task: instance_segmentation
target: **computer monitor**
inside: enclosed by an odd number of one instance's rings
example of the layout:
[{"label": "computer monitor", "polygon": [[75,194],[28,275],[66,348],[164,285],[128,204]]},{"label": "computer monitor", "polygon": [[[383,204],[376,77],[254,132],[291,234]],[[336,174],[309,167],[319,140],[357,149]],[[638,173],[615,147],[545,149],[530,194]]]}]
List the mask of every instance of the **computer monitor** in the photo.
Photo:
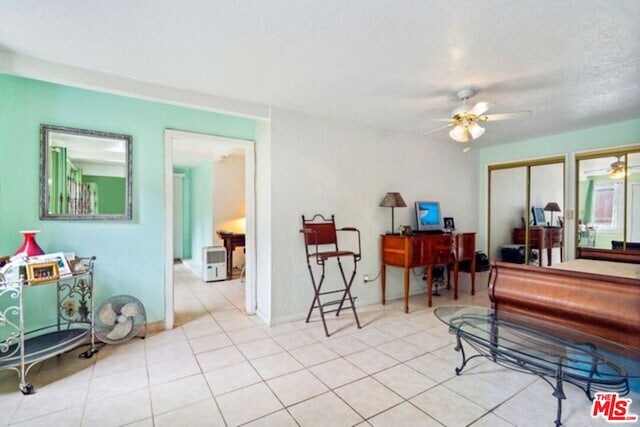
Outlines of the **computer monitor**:
[{"label": "computer monitor", "polygon": [[443,229],[443,219],[440,208],[440,203],[436,201],[416,201],[415,204],[417,226],[417,230],[422,231],[437,231]]},{"label": "computer monitor", "polygon": [[545,224],[545,216],[543,208],[539,207],[532,207],[533,225],[538,226],[544,226]]}]

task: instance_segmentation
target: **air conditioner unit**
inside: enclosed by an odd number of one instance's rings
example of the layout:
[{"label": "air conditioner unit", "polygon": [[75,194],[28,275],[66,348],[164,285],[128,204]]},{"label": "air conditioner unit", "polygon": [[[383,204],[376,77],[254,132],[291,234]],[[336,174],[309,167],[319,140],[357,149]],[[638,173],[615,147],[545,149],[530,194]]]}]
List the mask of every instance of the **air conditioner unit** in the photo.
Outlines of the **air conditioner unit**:
[{"label": "air conditioner unit", "polygon": [[211,246],[203,248],[203,259],[202,263],[203,267],[203,279],[207,282],[227,279],[226,256],[226,250],[224,246]]}]

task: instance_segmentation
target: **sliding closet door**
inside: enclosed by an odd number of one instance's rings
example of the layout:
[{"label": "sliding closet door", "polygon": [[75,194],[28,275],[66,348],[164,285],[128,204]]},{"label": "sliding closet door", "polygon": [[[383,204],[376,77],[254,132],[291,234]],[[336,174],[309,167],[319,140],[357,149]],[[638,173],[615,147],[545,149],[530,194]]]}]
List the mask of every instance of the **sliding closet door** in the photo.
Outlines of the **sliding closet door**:
[{"label": "sliding closet door", "polygon": [[528,218],[525,214],[526,207],[527,167],[518,167],[490,170],[489,213],[489,259],[493,260],[502,260],[502,247],[513,244],[513,230],[522,227],[522,218]]},{"label": "sliding closet door", "polygon": [[618,250],[627,249],[640,250],[640,144],[616,149],[576,154],[577,165],[576,189],[578,196],[576,202],[577,221],[576,228],[576,239],[578,247],[593,247],[601,249],[613,249]]},{"label": "sliding closet door", "polygon": [[534,263],[544,266],[560,262],[564,249],[564,230],[561,225],[564,218],[564,193],[565,183],[564,156],[539,160],[494,166],[489,167],[489,239],[488,249],[490,259],[518,263]]},{"label": "sliding closet door", "polygon": [[[534,235],[544,233],[544,250],[538,250],[537,256],[541,257],[542,265],[545,266],[561,262],[561,249],[564,244],[564,231],[563,227],[564,221],[564,163],[552,163],[530,166],[530,205],[532,209],[543,214],[545,220],[541,223],[533,221],[533,212],[530,217],[532,221],[530,235]],[[551,260],[548,259],[549,253],[547,247],[551,247]],[[540,227],[548,229],[540,231]]]},{"label": "sliding closet door", "polygon": [[636,243],[633,249],[640,249],[640,153],[636,152],[627,155],[627,167],[629,172],[627,179],[627,222],[626,243]]}]

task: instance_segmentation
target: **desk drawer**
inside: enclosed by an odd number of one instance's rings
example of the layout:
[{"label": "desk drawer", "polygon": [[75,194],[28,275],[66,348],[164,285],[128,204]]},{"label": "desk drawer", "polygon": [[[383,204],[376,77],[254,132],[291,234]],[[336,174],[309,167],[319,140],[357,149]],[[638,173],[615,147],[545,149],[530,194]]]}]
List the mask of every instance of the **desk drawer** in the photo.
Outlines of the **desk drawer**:
[{"label": "desk drawer", "polygon": [[384,235],[382,238],[382,260],[383,264],[401,267],[405,265],[406,239],[400,236]]}]

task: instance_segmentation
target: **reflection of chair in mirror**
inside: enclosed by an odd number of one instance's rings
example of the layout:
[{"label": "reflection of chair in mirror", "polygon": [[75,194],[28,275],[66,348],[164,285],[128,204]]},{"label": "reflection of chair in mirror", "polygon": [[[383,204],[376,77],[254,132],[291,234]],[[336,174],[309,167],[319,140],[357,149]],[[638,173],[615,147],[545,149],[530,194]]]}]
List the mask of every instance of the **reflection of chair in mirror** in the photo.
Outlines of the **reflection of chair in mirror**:
[{"label": "reflection of chair in mirror", "polygon": [[581,246],[596,247],[596,236],[597,238],[596,230],[596,226],[591,224],[587,225],[581,222],[578,225],[579,228],[578,233],[578,244]]},{"label": "reflection of chair in mirror", "polygon": [[[337,317],[343,309],[352,309],[358,328],[361,328],[355,306],[355,297],[352,297],[350,290],[356,274],[357,264],[361,260],[360,233],[358,229],[351,227],[336,229],[333,214],[329,220],[318,213],[309,220],[302,216],[302,226],[307,264],[314,290],[314,297],[306,320],[307,324],[314,309],[318,308],[322,320],[326,336],[330,336],[326,323],[325,314],[335,312]],[[322,291],[325,277],[325,266],[332,257],[336,259],[343,285],[342,289]],[[337,231],[346,231],[356,233],[358,247],[357,252],[340,250],[338,246]],[[353,263],[353,270],[348,280],[340,258],[350,258]],[[339,297],[330,301],[321,301],[321,297],[337,293]],[[311,262],[312,258],[321,269],[319,273],[314,274]],[[327,307],[336,307],[336,308],[327,310]]]}]

